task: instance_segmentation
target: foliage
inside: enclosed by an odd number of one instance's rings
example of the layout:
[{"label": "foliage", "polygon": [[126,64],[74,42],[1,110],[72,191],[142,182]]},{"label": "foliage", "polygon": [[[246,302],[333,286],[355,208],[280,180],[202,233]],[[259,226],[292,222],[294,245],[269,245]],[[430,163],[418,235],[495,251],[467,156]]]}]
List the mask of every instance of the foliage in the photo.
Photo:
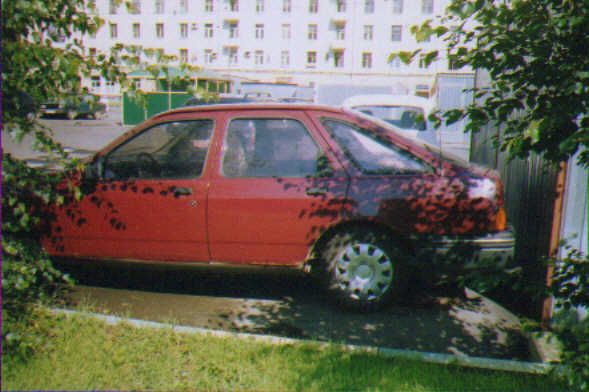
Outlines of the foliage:
[{"label": "foliage", "polygon": [[589,167],[589,73],[589,2],[568,0],[452,0],[444,16],[435,22],[429,20],[411,29],[419,42],[433,35],[447,43],[447,53],[417,51],[393,53],[388,57],[391,62],[395,57],[407,63],[417,59],[426,65],[444,57],[457,69],[465,67],[489,73],[490,85],[474,89],[475,102],[462,109],[453,109],[431,117],[438,125],[443,121],[450,123],[466,118],[466,131],[476,131],[488,123],[503,126],[503,136],[495,142],[513,157],[525,157],[531,152],[543,153],[546,158],[555,162],[565,160],[580,149],[580,163]]},{"label": "foliage", "polygon": [[68,276],[55,269],[48,258],[40,248],[37,242],[26,239],[19,239],[15,240],[11,235],[2,239],[3,254],[2,265],[2,343],[3,351],[11,354],[16,358],[26,358],[37,349],[44,336],[44,332],[38,328],[32,316],[37,304],[53,302],[56,298],[60,298],[62,293],[70,287],[72,283]]},{"label": "foliage", "polygon": [[561,260],[556,262],[550,291],[554,298],[557,307],[551,327],[562,347],[561,359],[566,368],[564,375],[570,385],[589,392],[589,332],[589,317],[580,318],[577,307],[582,307],[589,311],[589,256],[585,256],[577,250],[565,245],[566,256]]},{"label": "foliage", "polygon": [[[184,73],[178,76],[167,73],[169,63],[177,59],[173,56],[166,56],[162,49],[147,50],[137,47],[114,46],[109,53],[98,53],[94,56],[87,56],[82,37],[95,34],[105,22],[96,15],[93,2],[82,0],[2,0],[2,43],[3,57],[10,60],[2,63],[2,94],[3,104],[2,121],[5,134],[21,142],[26,135],[32,137],[32,148],[46,155],[62,172],[34,169],[4,152],[2,158],[2,195],[3,321],[3,342],[6,349],[27,353],[35,346],[29,334],[22,333],[24,326],[31,322],[30,308],[34,303],[54,298],[62,286],[69,284],[69,279],[53,268],[47,255],[41,250],[38,239],[43,227],[47,206],[63,203],[65,198],[81,198],[81,191],[63,174],[82,169],[80,162],[70,158],[61,144],[52,139],[52,131],[36,120],[37,103],[53,101],[81,91],[82,79],[92,76],[101,76],[125,89],[133,89],[132,79],[127,78],[127,70],[146,69],[155,76],[163,72],[168,82],[177,83],[176,79],[184,78],[184,83],[195,68],[180,64]],[[56,185],[60,183],[64,185],[58,193]]]}]

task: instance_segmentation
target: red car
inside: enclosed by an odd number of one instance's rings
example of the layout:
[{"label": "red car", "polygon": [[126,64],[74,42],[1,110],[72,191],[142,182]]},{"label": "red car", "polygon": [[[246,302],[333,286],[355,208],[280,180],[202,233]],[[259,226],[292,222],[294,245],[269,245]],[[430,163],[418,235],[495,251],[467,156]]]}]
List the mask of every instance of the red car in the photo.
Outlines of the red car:
[{"label": "red car", "polygon": [[413,268],[435,269],[439,259],[433,255],[460,249],[469,261],[502,263],[513,255],[514,237],[506,227],[501,183],[495,172],[443,157],[432,148],[414,143],[396,133],[395,129],[352,111],[318,105],[238,104],[188,107],[159,114],[117,139],[94,157],[85,173],[73,178],[84,189],[83,199],[54,208],[50,234],[43,241],[50,255],[72,258],[146,261],[150,262],[282,266],[302,268],[322,278],[328,290],[348,306],[365,309],[379,307],[397,294]]}]

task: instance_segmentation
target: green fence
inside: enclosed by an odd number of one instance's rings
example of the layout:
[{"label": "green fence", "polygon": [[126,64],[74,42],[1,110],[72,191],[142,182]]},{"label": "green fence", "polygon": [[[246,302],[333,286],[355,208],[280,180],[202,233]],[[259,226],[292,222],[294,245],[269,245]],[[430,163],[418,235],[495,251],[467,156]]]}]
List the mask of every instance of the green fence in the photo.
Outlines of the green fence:
[{"label": "green fence", "polygon": [[126,93],[123,96],[122,116],[124,125],[136,125],[157,114],[165,111],[183,106],[186,101],[192,96],[183,92],[154,92],[152,93],[145,93],[145,107],[135,99],[131,97]]}]

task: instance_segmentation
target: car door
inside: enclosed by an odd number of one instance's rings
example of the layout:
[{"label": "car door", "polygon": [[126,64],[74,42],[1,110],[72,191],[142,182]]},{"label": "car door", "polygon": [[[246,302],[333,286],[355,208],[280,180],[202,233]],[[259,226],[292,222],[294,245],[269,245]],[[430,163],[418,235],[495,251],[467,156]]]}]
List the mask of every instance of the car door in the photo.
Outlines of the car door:
[{"label": "car door", "polygon": [[209,241],[212,261],[258,264],[292,265],[300,263],[306,258],[309,247],[324,229],[341,219],[348,179],[338,161],[332,157],[324,140],[318,135],[304,112],[295,110],[278,112],[269,110],[229,116],[225,119],[223,144],[218,165],[213,171],[210,186],[208,202]]},{"label": "car door", "polygon": [[118,145],[95,162],[101,174],[88,193],[78,202],[71,202],[56,210],[56,218],[51,243],[54,254],[102,258],[183,261],[209,261],[206,230],[206,159],[214,127],[213,119],[204,117],[188,120],[162,122],[142,131]]}]

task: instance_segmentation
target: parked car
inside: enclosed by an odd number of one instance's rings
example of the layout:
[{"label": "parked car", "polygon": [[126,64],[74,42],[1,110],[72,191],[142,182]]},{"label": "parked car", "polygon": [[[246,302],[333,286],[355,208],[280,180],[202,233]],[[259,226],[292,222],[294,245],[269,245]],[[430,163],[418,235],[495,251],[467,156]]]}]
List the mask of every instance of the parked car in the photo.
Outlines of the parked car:
[{"label": "parked car", "polygon": [[39,108],[32,96],[22,91],[17,91],[14,93],[8,93],[4,92],[3,99],[3,113],[9,112],[11,114],[25,119],[32,120],[37,117],[37,113]]},{"label": "parked car", "polygon": [[343,102],[342,106],[362,112],[369,115],[374,116],[393,125],[401,130],[406,134],[417,139],[422,140],[436,146],[440,146],[439,133],[428,124],[427,117],[434,108],[432,101],[422,97],[409,95],[368,94],[366,95],[358,95],[350,97]]},{"label": "parked car", "polygon": [[72,94],[55,101],[45,102],[40,105],[40,113],[44,116],[64,116],[71,120],[83,116],[97,119],[103,116],[107,110],[107,106],[99,100],[98,96],[91,94],[84,94],[82,95]]},{"label": "parked car", "polygon": [[261,104],[190,106],[156,115],[115,140],[90,160],[85,171],[71,177],[85,192],[81,200],[72,199],[52,210],[51,228],[43,242],[47,251],[55,257],[104,260],[132,260],[148,262],[278,266],[303,269],[319,279],[333,296],[352,309],[376,309],[401,294],[410,277],[409,272],[421,269],[431,270],[443,265],[436,256],[460,250],[470,263],[503,263],[513,255],[514,239],[506,224],[501,183],[496,172],[459,161],[452,161],[403,137],[398,130],[350,110],[317,105]]}]

